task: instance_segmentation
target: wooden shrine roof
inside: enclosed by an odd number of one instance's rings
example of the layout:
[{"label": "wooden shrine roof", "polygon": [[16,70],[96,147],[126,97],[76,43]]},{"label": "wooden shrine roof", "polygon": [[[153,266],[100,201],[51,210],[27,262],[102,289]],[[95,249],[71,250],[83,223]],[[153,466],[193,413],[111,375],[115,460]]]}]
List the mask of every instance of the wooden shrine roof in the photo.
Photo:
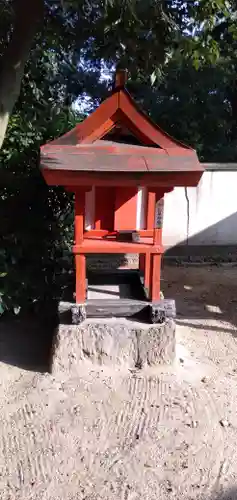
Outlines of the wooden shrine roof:
[{"label": "wooden shrine roof", "polygon": [[77,124],[73,129],[59,138],[41,147],[41,167],[43,171],[50,170],[52,179],[52,171],[91,172],[122,172],[127,173],[144,172],[148,173],[179,172],[193,172],[196,179],[198,172],[202,176],[203,167],[199,162],[196,152],[191,148],[172,138],[152,121],[144,112],[140,110],[123,85],[118,85],[109,97],[88,117],[81,123]]},{"label": "wooden shrine roof", "polygon": [[89,171],[93,171],[97,172],[101,171],[140,172],[155,172],[190,171],[190,164],[192,164],[192,169],[196,171],[203,171],[202,167],[194,156],[191,151],[184,154],[183,151],[177,151],[176,154],[172,154],[168,151],[153,147],[135,146],[108,141],[98,140],[91,144],[84,144],[77,146],[51,146],[48,152],[46,148],[41,155],[41,161],[42,167],[58,170]]}]

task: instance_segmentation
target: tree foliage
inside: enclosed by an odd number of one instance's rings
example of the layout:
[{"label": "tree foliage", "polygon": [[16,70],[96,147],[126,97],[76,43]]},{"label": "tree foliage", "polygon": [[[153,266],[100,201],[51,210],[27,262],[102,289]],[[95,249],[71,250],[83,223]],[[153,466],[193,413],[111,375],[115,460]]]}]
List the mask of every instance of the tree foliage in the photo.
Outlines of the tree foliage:
[{"label": "tree foliage", "polygon": [[[83,117],[71,107],[75,101],[86,111],[90,111],[106,96],[110,82],[100,76],[107,70],[112,72],[117,63],[129,69],[129,90],[154,120],[179,139],[190,144],[196,148],[202,161],[236,161],[237,90],[236,81],[236,2],[220,0],[190,0],[186,2],[179,0],[125,0],[89,1],[81,0],[50,1],[34,0],[34,8],[28,9],[31,0],[0,0],[0,136],[5,136],[6,124],[10,122],[0,154],[0,218],[1,236],[0,259],[0,311],[27,307],[41,301],[45,303],[61,297],[72,266],[70,247],[72,240],[72,198],[61,189],[46,187],[39,171],[38,159],[39,146],[69,129]],[[21,15],[27,11],[28,16]],[[19,9],[24,5],[26,10]]]},{"label": "tree foliage", "polygon": [[159,86],[150,87],[146,82],[142,83],[138,81],[130,82],[130,90],[144,109],[150,114],[154,121],[160,125],[173,136],[185,143],[189,144],[197,150],[200,160],[204,162],[233,162],[237,160],[237,138],[236,119],[233,115],[232,104],[233,83],[235,76],[233,69],[226,60],[220,60],[214,65],[204,65],[197,71],[190,63],[185,60],[180,64],[173,60],[167,67]]},{"label": "tree foliage", "polygon": [[[0,24],[0,147],[4,138],[8,121],[14,105],[19,95],[21,82],[33,42],[41,40],[41,48],[50,51],[50,57],[55,61],[67,61],[68,73],[71,77],[71,69],[91,65],[99,70],[103,61],[110,66],[117,62],[128,67],[133,78],[140,73],[150,74],[153,82],[159,77],[162,66],[177,53],[182,57],[191,58],[196,68],[202,62],[214,62],[220,53],[218,39],[220,31],[225,30],[232,38],[236,36],[236,2],[232,0],[190,0],[186,2],[179,0],[122,0],[94,0],[90,2],[86,0],[44,0],[0,0],[1,19]],[[71,86],[70,79],[64,74],[65,85]]]},{"label": "tree foliage", "polygon": [[47,141],[71,128],[81,118],[63,109],[51,116],[52,122],[46,119],[45,126],[38,129],[29,122],[22,120],[21,113],[14,113],[10,120],[8,134],[1,153],[0,217],[1,223],[0,274],[0,312],[20,308],[29,309],[33,304],[37,305],[41,302],[47,303],[60,296],[64,286],[63,272],[72,268],[69,247],[73,234],[68,228],[72,222],[72,210],[71,198],[63,189],[57,188],[48,189],[39,171],[39,145],[43,142]]}]

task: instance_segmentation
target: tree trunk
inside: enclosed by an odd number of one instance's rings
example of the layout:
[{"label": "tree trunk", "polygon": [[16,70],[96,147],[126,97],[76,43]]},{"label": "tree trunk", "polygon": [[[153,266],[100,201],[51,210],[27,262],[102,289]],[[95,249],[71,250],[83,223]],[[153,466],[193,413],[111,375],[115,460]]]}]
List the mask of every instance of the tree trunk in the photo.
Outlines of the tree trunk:
[{"label": "tree trunk", "polygon": [[13,5],[14,13],[14,23],[11,37],[7,48],[0,61],[0,147],[1,149],[10,116],[20,92],[21,82],[24,72],[24,67],[29,55],[32,42],[37,30],[37,23],[43,16],[44,0],[15,0]]}]

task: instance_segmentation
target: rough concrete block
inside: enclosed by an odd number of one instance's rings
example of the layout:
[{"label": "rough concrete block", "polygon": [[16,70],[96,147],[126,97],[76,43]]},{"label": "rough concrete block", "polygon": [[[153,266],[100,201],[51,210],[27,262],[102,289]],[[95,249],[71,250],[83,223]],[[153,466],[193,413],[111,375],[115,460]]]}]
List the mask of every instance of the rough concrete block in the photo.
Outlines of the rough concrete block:
[{"label": "rough concrete block", "polygon": [[94,364],[107,365],[122,365],[128,368],[140,368],[146,365],[169,364],[173,362],[175,355],[175,323],[173,319],[167,319],[162,325],[147,325],[122,319],[102,319],[100,320],[88,320],[80,325],[59,325],[55,337],[54,350],[52,360],[52,372],[70,372],[79,371],[80,363],[88,361]]},{"label": "rough concrete block", "polygon": [[145,331],[144,329],[137,330],[138,350],[138,365],[142,366],[147,365],[170,364],[174,361],[175,357],[175,347],[176,343],[175,336],[175,321],[172,319],[167,319],[163,324],[154,326],[149,328]]}]

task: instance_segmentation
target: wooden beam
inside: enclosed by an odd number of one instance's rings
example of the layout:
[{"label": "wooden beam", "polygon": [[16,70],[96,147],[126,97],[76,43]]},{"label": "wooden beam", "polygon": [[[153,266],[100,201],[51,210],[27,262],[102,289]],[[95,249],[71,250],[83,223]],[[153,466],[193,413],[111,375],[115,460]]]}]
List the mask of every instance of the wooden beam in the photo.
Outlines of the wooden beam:
[{"label": "wooden beam", "polygon": [[115,93],[108,98],[89,116],[81,123],[78,132],[78,142],[82,143],[87,142],[89,143],[101,137],[101,133],[106,133],[114,124],[114,120],[113,116],[116,112],[118,108],[118,93]]},{"label": "wooden beam", "polygon": [[154,231],[154,237],[153,235],[154,241],[154,245],[161,245],[162,243],[162,228],[155,228]]},{"label": "wooden beam", "polygon": [[82,244],[76,245],[73,246],[73,254],[94,254],[92,253],[101,254],[109,254],[107,253],[116,254],[130,253],[147,254],[162,254],[164,250],[163,251],[163,246],[159,246],[151,245],[144,243],[136,243],[134,242],[130,243],[126,243],[115,241],[94,239],[94,240],[85,239]]},{"label": "wooden beam", "polygon": [[198,171],[190,172],[157,172],[141,173],[137,172],[129,173],[122,173],[111,172],[107,173],[101,172],[86,172],[67,170],[55,170],[48,168],[43,168],[42,173],[48,185],[55,185],[70,186],[72,185],[76,187],[92,185],[98,186],[109,187],[113,186],[116,187],[121,186],[125,187],[132,186],[148,186],[156,188],[160,187],[181,186],[193,187],[197,185],[201,178],[202,172]]}]

